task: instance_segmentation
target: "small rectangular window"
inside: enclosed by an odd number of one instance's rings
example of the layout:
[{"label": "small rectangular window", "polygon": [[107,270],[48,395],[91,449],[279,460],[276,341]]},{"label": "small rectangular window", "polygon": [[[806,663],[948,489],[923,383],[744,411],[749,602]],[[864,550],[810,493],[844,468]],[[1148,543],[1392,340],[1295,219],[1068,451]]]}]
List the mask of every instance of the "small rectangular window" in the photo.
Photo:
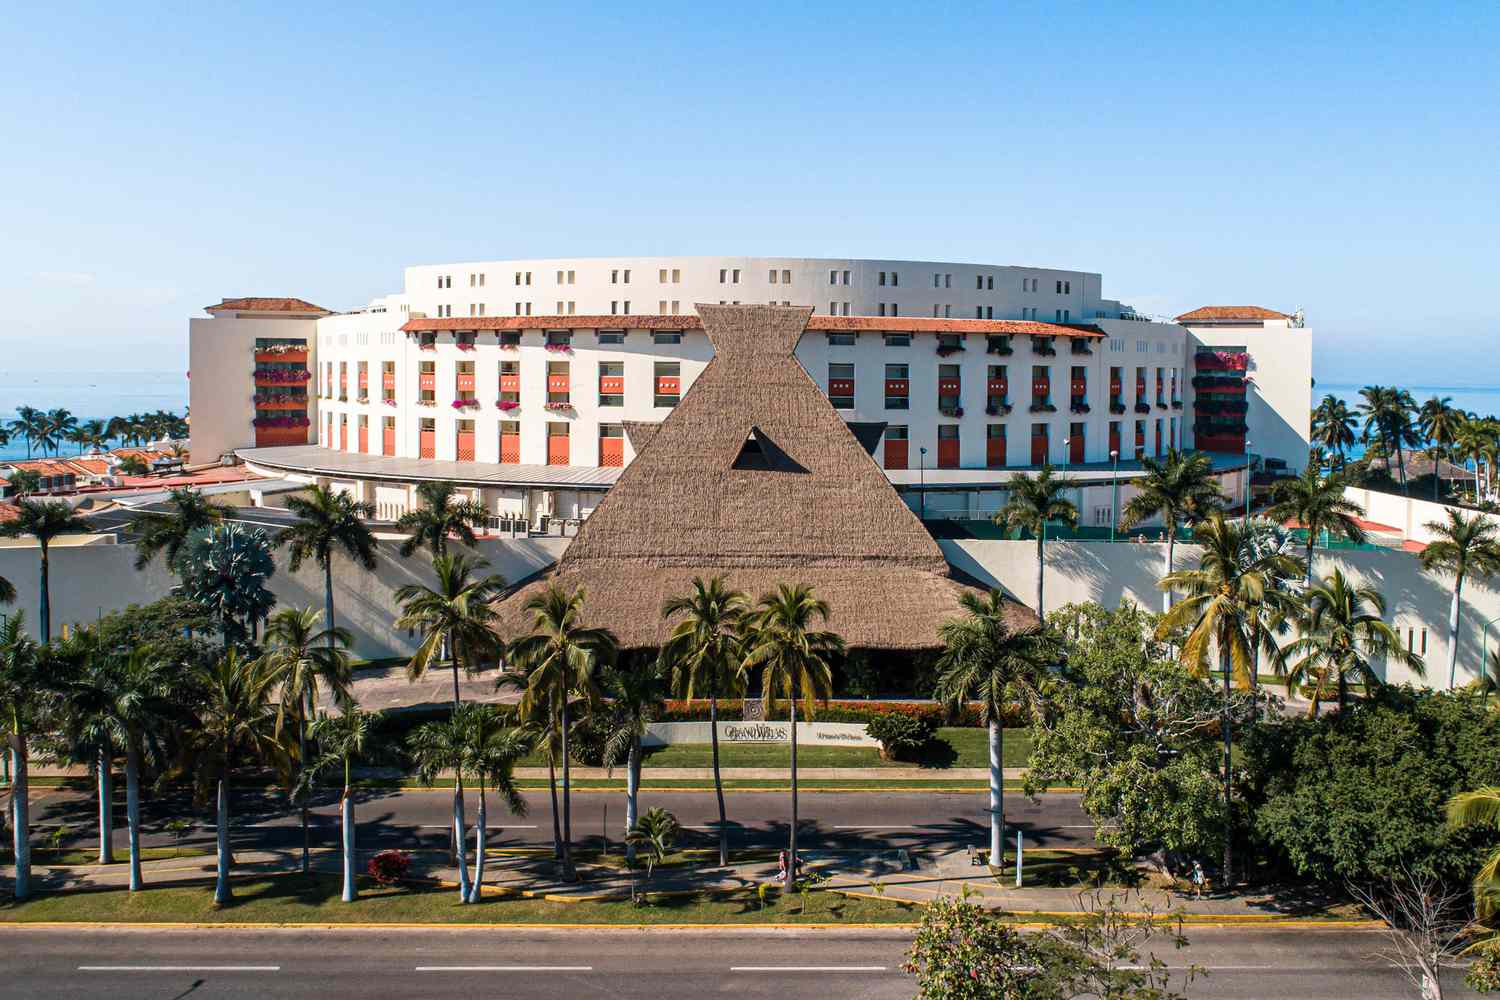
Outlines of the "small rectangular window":
[{"label": "small rectangular window", "polygon": [[653,344],[680,344],[682,340],[682,335],[681,331],[653,331]]},{"label": "small rectangular window", "polygon": [[909,333],[886,333],[884,336],[884,342],[886,347],[909,347],[911,338]]},{"label": "small rectangular window", "polygon": [[851,332],[829,332],[827,335],[827,342],[829,346],[855,346],[857,334]]},{"label": "small rectangular window", "polygon": [[623,344],[625,339],[625,331],[621,330],[616,330],[606,331],[602,330],[597,332],[597,343],[602,344]]},{"label": "small rectangular window", "polygon": [[791,284],[791,271],[788,269],[783,269],[781,273],[782,277],[782,284]]},{"label": "small rectangular window", "polygon": [[769,269],[769,283],[774,284],[778,283],[779,272],[775,269]]}]

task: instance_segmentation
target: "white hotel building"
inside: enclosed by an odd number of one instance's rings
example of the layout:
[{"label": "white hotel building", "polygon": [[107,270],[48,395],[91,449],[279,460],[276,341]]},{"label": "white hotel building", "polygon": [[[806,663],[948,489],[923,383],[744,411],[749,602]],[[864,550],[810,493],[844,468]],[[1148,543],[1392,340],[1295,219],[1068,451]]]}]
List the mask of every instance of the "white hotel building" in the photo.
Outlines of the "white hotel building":
[{"label": "white hotel building", "polygon": [[428,478],[458,482],[499,519],[583,519],[633,456],[649,425],[663,420],[712,356],[693,303],[797,305],[814,309],[796,356],[910,503],[930,517],[981,518],[1003,503],[1003,482],[1015,472],[1050,464],[1076,483],[1084,524],[1107,525],[1117,502],[1112,482],[1136,475],[1138,458],[1180,447],[1212,452],[1229,495],[1240,496],[1248,465],[1266,462],[1296,471],[1307,461],[1312,336],[1297,317],[1255,307],[1204,307],[1168,323],[1148,320],[1103,294],[1100,274],[1039,268],[912,261],[733,257],[630,257],[499,261],[409,267],[404,289],[352,312],[333,313],[298,299],[227,299],[190,322],[192,461],[214,461],[231,454],[268,473],[336,485],[372,503],[387,520],[411,508],[414,484]]}]

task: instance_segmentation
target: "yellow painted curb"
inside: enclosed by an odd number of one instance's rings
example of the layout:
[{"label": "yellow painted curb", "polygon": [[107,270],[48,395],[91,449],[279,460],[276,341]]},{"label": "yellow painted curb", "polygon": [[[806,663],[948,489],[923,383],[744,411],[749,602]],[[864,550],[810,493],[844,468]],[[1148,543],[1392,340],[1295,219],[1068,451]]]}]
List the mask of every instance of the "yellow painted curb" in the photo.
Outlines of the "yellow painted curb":
[{"label": "yellow painted curb", "polygon": [[383,922],[166,922],[40,921],[30,922],[0,921],[0,930],[51,929],[131,929],[250,930],[279,929],[351,930],[492,930],[496,929],[650,931],[654,930],[735,932],[740,933],[749,930],[834,930],[908,929],[916,927],[916,922],[782,923],[708,924],[674,923],[652,924],[648,923],[484,922],[443,923]]}]

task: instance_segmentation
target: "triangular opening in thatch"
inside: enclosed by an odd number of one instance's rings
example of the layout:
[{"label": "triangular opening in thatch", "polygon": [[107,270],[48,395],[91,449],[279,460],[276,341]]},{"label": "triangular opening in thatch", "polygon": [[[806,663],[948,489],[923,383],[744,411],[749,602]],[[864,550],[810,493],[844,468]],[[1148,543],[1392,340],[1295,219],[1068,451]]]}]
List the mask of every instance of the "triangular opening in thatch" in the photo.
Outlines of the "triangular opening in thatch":
[{"label": "triangular opening in thatch", "polygon": [[740,450],[730,468],[742,471],[758,471],[807,474],[808,470],[789,456],[772,441],[758,428],[752,426]]}]

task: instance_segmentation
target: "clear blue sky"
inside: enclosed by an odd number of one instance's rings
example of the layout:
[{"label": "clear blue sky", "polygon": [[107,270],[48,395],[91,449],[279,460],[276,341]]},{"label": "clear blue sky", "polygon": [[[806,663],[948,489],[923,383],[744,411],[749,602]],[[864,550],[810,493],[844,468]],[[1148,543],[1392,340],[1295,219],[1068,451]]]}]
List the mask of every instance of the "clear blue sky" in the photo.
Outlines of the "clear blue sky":
[{"label": "clear blue sky", "polygon": [[185,364],[186,317],[225,294],[290,294],[345,309],[399,288],[403,264],[515,256],[726,253],[926,258],[1067,267],[1103,272],[1105,293],[1159,314],[1215,302],[1305,309],[1317,333],[1315,371],[1321,380],[1500,385],[1500,311],[1493,302],[1500,236],[1500,6],[1490,3],[1126,7],[1049,4],[742,4],[723,14],[713,4],[519,5],[513,9],[455,3],[320,10],[321,5],[26,5],[0,13],[7,58],[0,62],[0,282],[9,308],[0,332],[0,366],[172,368]]}]

